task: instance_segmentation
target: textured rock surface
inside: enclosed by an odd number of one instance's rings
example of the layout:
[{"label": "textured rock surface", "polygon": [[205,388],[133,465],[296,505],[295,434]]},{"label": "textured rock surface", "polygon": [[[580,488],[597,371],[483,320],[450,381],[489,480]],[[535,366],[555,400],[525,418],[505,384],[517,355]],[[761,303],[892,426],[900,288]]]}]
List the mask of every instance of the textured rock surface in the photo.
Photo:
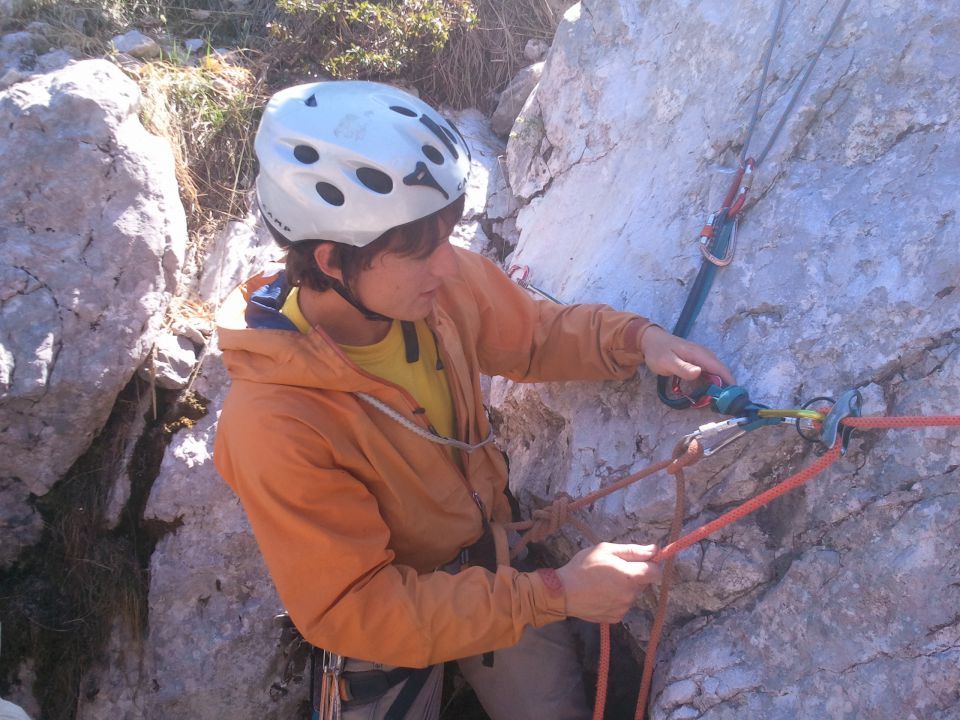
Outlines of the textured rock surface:
[{"label": "textured rock surface", "polygon": [[[190,718],[255,717],[267,720],[293,717],[306,692],[301,676],[291,677],[278,644],[281,635],[271,619],[281,608],[238,500],[216,473],[211,457],[216,421],[229,381],[214,346],[205,355],[193,389],[208,400],[208,413],[198,423],[177,433],[166,453],[144,513],[145,520],[162,522],[175,529],[161,540],[150,559],[149,635],[135,643],[121,622],[114,627],[105,659],[85,675],[84,686],[90,689],[79,710],[77,720]],[[277,248],[250,220],[231,224],[210,247],[200,294],[213,306],[254,268],[278,257]],[[184,318],[173,323],[173,331],[182,336],[207,330],[196,319]]]},{"label": "textured rock surface", "polygon": [[451,240],[454,244],[478,252],[491,251],[496,255],[501,245],[498,235],[502,219],[516,209],[502,166],[502,161],[505,150],[504,143],[491,133],[488,120],[478,111],[469,109],[448,115],[454,122],[469,144],[472,163],[470,176],[466,190],[466,199],[463,220],[455,229]]},{"label": "textured rock surface", "polygon": [[[6,498],[4,515],[31,516],[26,501],[28,494],[43,495],[87,447],[108,416],[117,395],[147,355],[172,294],[177,292],[187,232],[169,145],[146,132],[137,118],[140,96],[137,87],[109,62],[88,61],[18,84],[0,94],[0,124],[4,129],[2,152],[7,170],[0,177],[0,477]],[[0,546],[6,548],[35,539],[36,522],[0,528]]]},{"label": "textured rock surface", "polygon": [[0,39],[0,89],[4,89],[35,74],[49,72],[62,68],[70,62],[76,53],[76,49],[66,48],[52,49],[48,37],[56,35],[57,31],[47,23],[32,22],[25,30],[4,35]]},{"label": "textured rock surface", "polygon": [[[866,414],[959,413],[955,389],[960,379],[960,270],[956,216],[960,193],[960,50],[955,42],[960,13],[934,2],[853,4],[755,182],[734,265],[722,270],[691,337],[716,349],[757,401],[786,406],[856,386],[864,392]],[[798,491],[682,554],[650,710],[653,718],[948,718],[960,714],[960,580],[957,469],[960,464],[960,434],[954,431],[861,432],[849,459]],[[769,3],[689,4],[683,12],[655,3],[585,2],[568,10],[549,55],[540,84],[518,120],[508,147],[507,167],[512,187],[523,204],[516,221],[521,235],[513,261],[531,265],[534,283],[566,301],[591,300],[641,312],[671,328],[701,261],[694,238],[723,195],[740,149],[773,11]],[[494,396],[520,499],[535,506],[562,490],[580,496],[621,473],[667,456],[678,438],[715,415],[669,411],[656,400],[652,378],[644,373],[628,383],[519,387],[495,382]],[[790,431],[768,428],[689,472],[687,530],[697,526],[811,461],[811,451]],[[791,4],[775,52],[753,152],[761,150],[819,38],[840,4]],[[597,504],[585,517],[607,539],[662,541],[672,509],[673,482],[662,476]],[[639,640],[647,637],[652,597],[627,623]],[[561,555],[580,542],[572,531],[554,545]]]},{"label": "textured rock surface", "polygon": [[112,43],[117,52],[125,53],[137,58],[145,59],[149,59],[157,57],[161,54],[161,48],[159,44],[148,36],[136,30],[132,30],[122,35],[112,38]]},{"label": "textured rock surface", "polygon": [[496,134],[506,137],[509,133],[517,117],[521,111],[527,99],[539,81],[543,67],[543,62],[535,62],[535,63],[519,71],[502,92],[496,108],[490,120],[491,127]]},{"label": "textured rock surface", "polygon": [[87,674],[83,684],[88,690],[78,713],[78,720],[134,719],[153,720],[180,717],[202,720],[227,717],[276,719],[297,717],[296,710],[307,690],[301,674],[298,679],[285,678],[285,659],[278,649],[280,633],[272,618],[281,608],[238,500],[214,470],[211,453],[217,415],[229,381],[217,357],[209,354],[194,388],[211,402],[211,412],[193,427],[177,434],[167,451],[145,512],[145,519],[174,524],[177,529],[159,542],[150,562],[149,635],[135,644],[121,626],[115,627],[105,661]]}]

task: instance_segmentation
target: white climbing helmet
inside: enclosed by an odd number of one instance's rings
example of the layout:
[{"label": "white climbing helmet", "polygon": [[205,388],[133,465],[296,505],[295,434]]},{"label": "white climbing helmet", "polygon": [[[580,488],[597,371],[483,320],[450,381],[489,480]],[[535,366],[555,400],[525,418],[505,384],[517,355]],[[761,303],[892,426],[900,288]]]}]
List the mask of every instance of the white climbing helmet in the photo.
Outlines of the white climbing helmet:
[{"label": "white climbing helmet", "polygon": [[470,169],[470,154],[465,140],[454,125],[421,100],[405,92],[383,84],[361,81],[329,81],[290,87],[273,95],[265,108],[255,140],[255,152],[260,165],[255,190],[264,219],[289,241],[321,239],[363,247],[391,228],[425,217],[453,202],[464,192]]}]

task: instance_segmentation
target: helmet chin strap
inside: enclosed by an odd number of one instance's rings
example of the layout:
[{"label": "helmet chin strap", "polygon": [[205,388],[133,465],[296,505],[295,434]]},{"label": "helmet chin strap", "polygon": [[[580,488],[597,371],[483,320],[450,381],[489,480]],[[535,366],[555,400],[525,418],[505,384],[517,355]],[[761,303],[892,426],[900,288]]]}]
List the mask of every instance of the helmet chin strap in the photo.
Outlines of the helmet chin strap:
[{"label": "helmet chin strap", "polygon": [[361,313],[367,320],[378,321],[391,321],[394,319],[378,313],[374,312],[361,303],[346,284],[332,278],[332,288],[347,302]]},{"label": "helmet chin strap", "polygon": [[[331,287],[346,301],[363,315],[367,320],[392,322],[394,319],[373,311],[368,308],[358,299],[344,282],[331,278]],[[420,356],[418,339],[414,323],[407,321],[401,321],[405,350],[406,362],[412,364],[418,362]]]}]

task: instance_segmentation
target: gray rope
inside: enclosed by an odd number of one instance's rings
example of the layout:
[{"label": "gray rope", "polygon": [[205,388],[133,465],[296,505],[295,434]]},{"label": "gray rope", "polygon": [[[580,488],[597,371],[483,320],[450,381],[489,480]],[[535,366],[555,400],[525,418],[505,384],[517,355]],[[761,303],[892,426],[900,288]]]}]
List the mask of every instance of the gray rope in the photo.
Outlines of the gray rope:
[{"label": "gray rope", "polygon": [[[844,0],[831,25],[823,37],[819,46],[806,68],[797,87],[780,117],[765,147],[756,160],[755,165],[760,166],[767,156],[781,131],[785,125],[788,117],[799,98],[815,66],[827,44],[839,25],[849,5],[852,0]],[[741,156],[741,164],[746,158],[746,153],[756,124],[760,101],[763,92],[772,49],[779,27],[785,0],[781,0],[765,62],[754,115],[746,138]]]},{"label": "gray rope", "polygon": [[484,440],[475,444],[471,444],[433,433],[421,427],[381,401],[365,393],[355,392],[354,395],[405,427],[413,433],[430,442],[447,446],[451,446],[469,452],[476,450],[493,441],[494,437],[492,428]]},{"label": "gray rope", "polygon": [[786,0],[780,0],[769,42],[764,57],[761,77],[755,103],[740,157],[740,165],[744,165],[747,155],[747,151],[758,121],[760,107],[773,50],[780,27]]}]

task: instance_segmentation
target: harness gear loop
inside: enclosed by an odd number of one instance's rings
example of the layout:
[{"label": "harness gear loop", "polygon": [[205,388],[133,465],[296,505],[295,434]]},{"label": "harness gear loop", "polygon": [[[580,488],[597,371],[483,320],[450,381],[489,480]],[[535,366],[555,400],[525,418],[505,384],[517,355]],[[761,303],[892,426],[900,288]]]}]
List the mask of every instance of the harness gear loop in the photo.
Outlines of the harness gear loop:
[{"label": "harness gear loop", "polygon": [[[345,657],[327,650],[315,649],[311,654],[311,693],[313,697],[313,715],[320,720],[339,720],[341,716],[340,680],[346,659]],[[316,662],[319,654],[321,662]]]}]

